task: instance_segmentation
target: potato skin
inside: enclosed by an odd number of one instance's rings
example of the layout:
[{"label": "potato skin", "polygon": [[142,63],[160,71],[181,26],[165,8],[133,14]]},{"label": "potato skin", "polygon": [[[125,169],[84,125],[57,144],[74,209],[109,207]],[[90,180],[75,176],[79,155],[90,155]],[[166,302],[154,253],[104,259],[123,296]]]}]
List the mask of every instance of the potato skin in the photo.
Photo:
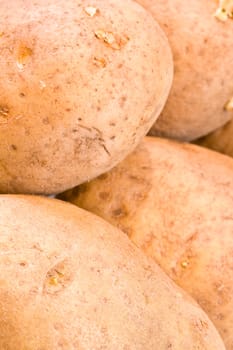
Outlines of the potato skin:
[{"label": "potato skin", "polygon": [[213,16],[218,6],[218,1],[210,0],[136,0],[152,13],[167,35],[173,52],[175,69],[174,80],[170,95],[166,105],[159,119],[151,129],[151,135],[163,136],[186,141],[193,140],[205,135],[222,126],[233,117],[233,113],[223,108],[232,97],[233,93],[233,72],[232,68],[233,56],[232,43],[233,19],[229,19],[224,23]]},{"label": "potato skin", "polygon": [[233,298],[233,163],[232,159],[200,147],[161,139],[147,137],[143,142],[131,155],[110,172],[93,181],[66,193],[63,198],[98,215],[125,231],[133,242],[156,261],[174,281],[193,296],[207,313],[221,334],[228,350],[233,350]]},{"label": "potato skin", "polygon": [[44,0],[36,1],[22,0],[10,1],[0,0],[0,69],[1,73],[0,88],[0,192],[46,194],[59,192],[95,177],[111,168],[132,151],[140,140],[148,131],[163,107],[171,86],[173,71],[172,55],[166,37],[151,15],[135,2],[128,0],[94,0],[92,4],[97,10],[95,15],[91,17],[89,9],[90,2],[86,0]]},{"label": "potato skin", "polygon": [[233,157],[233,120],[232,120],[227,123],[227,124],[206,136],[195,141],[195,143],[201,146],[203,146]]},{"label": "potato skin", "polygon": [[1,231],[0,242],[1,250],[0,259],[1,277],[0,300],[0,350],[71,350],[75,349],[96,350],[106,349],[111,350],[124,350],[128,349],[143,350],[166,349],[183,350],[222,350],[224,346],[216,330],[200,307],[167,277],[154,262],[145,256],[124,234],[101,219],[89,213],[63,202],[46,198],[8,195],[0,197],[0,227]]}]

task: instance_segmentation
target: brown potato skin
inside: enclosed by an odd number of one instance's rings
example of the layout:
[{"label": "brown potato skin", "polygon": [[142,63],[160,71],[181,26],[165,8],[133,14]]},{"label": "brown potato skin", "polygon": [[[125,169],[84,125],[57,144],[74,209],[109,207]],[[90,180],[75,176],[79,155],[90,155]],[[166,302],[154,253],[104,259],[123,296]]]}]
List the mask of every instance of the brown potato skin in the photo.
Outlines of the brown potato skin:
[{"label": "brown potato skin", "polygon": [[227,124],[208,135],[195,141],[195,143],[201,146],[203,146],[233,157],[233,120],[232,120],[227,123]]},{"label": "brown potato skin", "polygon": [[[113,167],[135,148],[141,139],[148,131],[162,110],[168,95],[172,81],[173,71],[172,55],[167,38],[153,18],[141,6],[130,0],[95,0],[92,4],[98,10],[96,15],[92,17],[87,14],[85,8],[91,4],[88,0],[42,0],[38,1],[20,0],[10,1],[0,0],[0,70],[1,74],[0,89],[0,193],[24,193],[47,194],[60,192],[97,176]],[[119,45],[115,48],[96,36],[99,30],[109,33],[116,39]]]},{"label": "brown potato skin", "polygon": [[169,98],[161,115],[150,131],[151,135],[163,136],[186,141],[194,140],[209,133],[223,125],[233,117],[233,113],[223,108],[232,97],[233,93],[233,72],[232,68],[233,56],[232,43],[233,19],[222,22],[213,16],[218,7],[218,1],[212,0],[136,0],[152,13],[167,35],[173,52],[175,71],[173,84]]},{"label": "brown potato skin", "polygon": [[233,298],[233,159],[194,145],[184,144],[163,139],[147,137],[142,143],[131,155],[110,172],[93,181],[66,193],[63,198],[98,215],[125,231],[133,242],[156,261],[162,268],[175,282],[192,295],[207,313],[221,334],[228,350],[233,350]]},{"label": "brown potato skin", "polygon": [[61,201],[39,197],[4,195],[0,197],[0,227],[1,231],[0,242],[1,251],[0,258],[1,277],[0,300],[0,350],[72,350],[76,349],[95,350],[124,350],[128,349],[143,350],[166,349],[183,350],[220,350],[225,348],[216,330],[206,315],[195,302],[169,279],[153,261],[145,256],[122,232],[96,216]]}]

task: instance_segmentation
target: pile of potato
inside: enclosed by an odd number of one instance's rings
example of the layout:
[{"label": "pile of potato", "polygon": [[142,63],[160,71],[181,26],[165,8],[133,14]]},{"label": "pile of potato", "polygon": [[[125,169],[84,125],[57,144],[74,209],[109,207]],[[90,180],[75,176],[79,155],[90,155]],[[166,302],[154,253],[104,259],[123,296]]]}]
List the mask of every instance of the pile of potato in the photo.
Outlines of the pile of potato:
[{"label": "pile of potato", "polygon": [[[0,0],[0,270],[0,350],[233,350],[233,0],[16,0],[12,1]],[[205,148],[208,147],[226,154],[221,154]]]}]

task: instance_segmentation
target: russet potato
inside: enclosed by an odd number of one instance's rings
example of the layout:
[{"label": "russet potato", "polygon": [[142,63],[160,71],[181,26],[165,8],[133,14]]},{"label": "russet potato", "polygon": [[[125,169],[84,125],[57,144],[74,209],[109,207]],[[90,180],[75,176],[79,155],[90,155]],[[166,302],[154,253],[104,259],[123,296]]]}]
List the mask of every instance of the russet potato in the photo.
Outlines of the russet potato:
[{"label": "russet potato", "polygon": [[163,139],[147,137],[134,152],[110,172],[89,183],[63,194],[63,198],[102,217],[106,220],[122,229],[131,239],[138,246],[149,256],[153,258],[174,281],[194,297],[207,313],[222,335],[228,350],[233,350],[233,228],[233,162],[231,158],[194,145],[180,143]]},{"label": "russet potato", "polygon": [[22,0],[7,1],[0,0],[0,126],[0,193],[23,193],[48,194],[60,192],[95,177],[111,168],[132,151],[140,140],[149,130],[161,111],[167,98],[173,75],[173,61],[167,38],[149,13],[132,0],[96,0],[92,2],[85,0],[42,0],[38,1]]},{"label": "russet potato", "polygon": [[148,0],[136,0],[152,14],[164,30],[168,37],[173,51],[175,71],[173,84],[169,98],[161,115],[151,130],[151,135],[164,136],[186,141],[193,140],[205,135],[222,126],[233,117],[233,109],[226,108],[233,97],[233,71],[232,67],[233,57],[232,41],[233,25],[233,0]]},{"label": "russet potato", "polygon": [[82,350],[128,350],[165,350],[169,349],[180,350],[225,350],[224,346],[216,330],[206,315],[195,302],[172,282],[153,261],[148,258],[120,231],[101,219],[72,205],[53,199],[29,196],[1,195],[0,200],[0,268],[1,272],[0,283],[0,350]]}]

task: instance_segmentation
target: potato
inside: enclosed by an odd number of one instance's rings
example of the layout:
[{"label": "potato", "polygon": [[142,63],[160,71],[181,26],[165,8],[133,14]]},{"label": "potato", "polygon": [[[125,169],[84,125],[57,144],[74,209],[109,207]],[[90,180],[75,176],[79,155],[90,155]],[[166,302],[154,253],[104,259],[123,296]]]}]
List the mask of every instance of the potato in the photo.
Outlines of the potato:
[{"label": "potato", "polygon": [[170,280],[153,261],[146,257],[124,234],[101,219],[74,206],[52,199],[28,196],[1,195],[0,200],[0,245],[1,249],[0,258],[1,277],[0,286],[0,350],[7,350],[76,350],[80,349],[91,350],[132,350],[165,350],[169,349],[180,350],[224,350],[225,348],[219,335],[206,315],[195,302]]},{"label": "potato", "polygon": [[[187,141],[196,139],[207,134],[220,127],[233,117],[233,113],[225,108],[233,96],[233,72],[232,68],[233,56],[232,42],[233,24],[233,0],[221,0],[218,9],[218,1],[214,0],[136,0],[151,12],[167,34],[173,51],[175,68],[174,81],[169,99],[160,117],[151,130],[151,135],[159,135]],[[226,9],[225,13],[219,10],[222,8]]]},{"label": "potato", "polygon": [[75,204],[90,211],[102,217],[126,232],[133,242],[156,261],[176,283],[193,296],[208,314],[222,335],[228,350],[233,350],[233,229],[233,159],[193,145],[183,144],[157,138],[146,138],[137,150],[110,172],[93,181],[68,192],[63,197]]},{"label": "potato", "polygon": [[171,85],[173,70],[172,56],[167,39],[158,25],[148,13],[134,1],[126,0],[95,0],[91,2],[86,0],[42,0],[38,1],[20,0],[10,1],[0,0],[0,69],[1,73],[0,88],[0,192],[47,194],[59,192],[95,177],[111,168],[134,149],[143,136],[147,133],[163,107]]},{"label": "potato", "polygon": [[195,141],[195,143],[208,148],[212,149],[230,156],[233,157],[233,118],[232,120],[227,123],[227,124],[208,135],[207,136]]}]

